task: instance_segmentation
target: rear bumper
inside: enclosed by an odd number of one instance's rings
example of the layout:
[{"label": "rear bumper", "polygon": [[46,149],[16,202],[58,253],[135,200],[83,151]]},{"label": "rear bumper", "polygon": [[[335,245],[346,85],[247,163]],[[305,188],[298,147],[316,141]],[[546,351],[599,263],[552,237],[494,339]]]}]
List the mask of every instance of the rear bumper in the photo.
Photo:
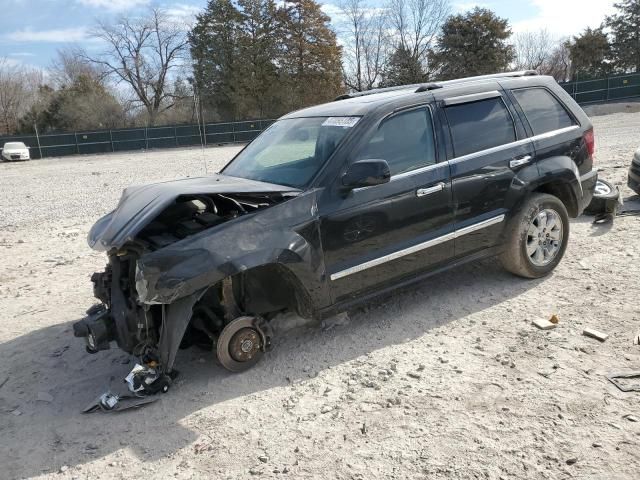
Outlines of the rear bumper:
[{"label": "rear bumper", "polygon": [[598,176],[596,170],[592,170],[586,174],[585,174],[580,177],[582,196],[579,207],[580,213],[590,204],[593,197],[596,183]]}]

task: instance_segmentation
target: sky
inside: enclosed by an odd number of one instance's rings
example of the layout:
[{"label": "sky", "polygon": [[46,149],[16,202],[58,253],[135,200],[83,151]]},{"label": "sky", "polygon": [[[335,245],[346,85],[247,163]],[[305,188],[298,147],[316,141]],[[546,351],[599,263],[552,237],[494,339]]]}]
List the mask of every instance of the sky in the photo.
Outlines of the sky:
[{"label": "sky", "polygon": [[[100,44],[90,38],[89,32],[97,21],[113,21],[120,15],[132,15],[150,6],[161,6],[172,16],[189,21],[206,5],[206,0],[0,0],[4,28],[0,34],[0,57],[5,57],[12,63],[45,68],[50,65],[58,49],[77,43],[89,51],[100,52]],[[492,9],[500,16],[508,19],[514,32],[534,31],[546,28],[553,36],[562,37],[577,34],[585,28],[599,26],[605,15],[612,13],[614,0],[490,0],[474,2],[450,0],[452,13],[464,12],[476,6]],[[320,0],[326,13],[335,17],[338,11],[336,4],[339,0]],[[370,0],[372,6],[382,4],[385,0]]]}]

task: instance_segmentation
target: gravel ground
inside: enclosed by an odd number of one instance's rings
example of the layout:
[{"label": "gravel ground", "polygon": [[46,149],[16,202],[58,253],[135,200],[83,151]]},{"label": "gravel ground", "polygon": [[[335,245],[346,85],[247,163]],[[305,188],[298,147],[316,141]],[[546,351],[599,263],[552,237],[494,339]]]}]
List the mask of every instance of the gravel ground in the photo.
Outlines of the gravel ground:
[{"label": "gravel ground", "polygon": [[[240,147],[226,147],[69,158],[0,165],[0,461],[2,478],[302,478],[379,479],[447,478],[526,479],[537,478],[636,479],[640,470],[640,393],[622,393],[602,376],[613,370],[640,369],[640,348],[631,342],[640,329],[637,287],[640,274],[640,222],[638,217],[619,217],[613,225],[595,226],[585,217],[573,220],[570,244],[564,259],[551,277],[530,282],[514,278],[490,260],[451,271],[381,301],[316,326],[290,316],[279,319],[275,349],[252,370],[235,376],[217,366],[211,354],[193,349],[179,352],[177,366],[181,373],[176,386],[156,403],[139,410],[109,415],[82,415],[78,412],[110,384],[118,384],[132,366],[128,357],[115,349],[92,356],[85,353],[82,342],[72,337],[71,326],[93,302],[88,276],[105,265],[104,255],[89,250],[84,239],[93,221],[114,207],[124,186],[197,174],[218,170]],[[598,166],[606,179],[624,186],[632,152],[640,142],[640,113],[620,113],[595,118]],[[556,330],[539,331],[530,322],[554,313],[561,319]],[[583,328],[592,327],[611,335],[604,344],[581,335]],[[632,193],[622,186],[624,198]]]}]

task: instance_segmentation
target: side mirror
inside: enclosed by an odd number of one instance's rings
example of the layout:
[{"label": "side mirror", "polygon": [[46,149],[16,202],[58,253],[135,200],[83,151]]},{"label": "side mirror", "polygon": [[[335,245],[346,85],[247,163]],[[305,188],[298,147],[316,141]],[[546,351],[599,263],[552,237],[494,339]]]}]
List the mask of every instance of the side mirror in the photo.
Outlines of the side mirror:
[{"label": "side mirror", "polygon": [[357,161],[350,165],[348,169],[342,178],[342,183],[345,188],[350,189],[377,185],[389,182],[391,176],[388,163],[382,159],[369,159]]}]

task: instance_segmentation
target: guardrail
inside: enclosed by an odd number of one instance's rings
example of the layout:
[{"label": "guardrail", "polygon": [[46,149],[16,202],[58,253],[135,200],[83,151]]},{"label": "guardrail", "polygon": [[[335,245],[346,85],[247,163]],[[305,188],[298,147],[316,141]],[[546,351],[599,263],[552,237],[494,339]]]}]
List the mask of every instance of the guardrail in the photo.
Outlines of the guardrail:
[{"label": "guardrail", "polygon": [[617,75],[604,78],[580,81],[568,82],[559,84],[580,104],[600,103],[640,97],[640,73]]},{"label": "guardrail", "polygon": [[83,131],[34,135],[0,136],[0,148],[7,142],[24,142],[30,149],[31,158],[55,157],[82,154],[92,154],[151,149],[250,142],[275,120],[265,119],[234,122],[211,123],[199,125],[183,125]]}]

